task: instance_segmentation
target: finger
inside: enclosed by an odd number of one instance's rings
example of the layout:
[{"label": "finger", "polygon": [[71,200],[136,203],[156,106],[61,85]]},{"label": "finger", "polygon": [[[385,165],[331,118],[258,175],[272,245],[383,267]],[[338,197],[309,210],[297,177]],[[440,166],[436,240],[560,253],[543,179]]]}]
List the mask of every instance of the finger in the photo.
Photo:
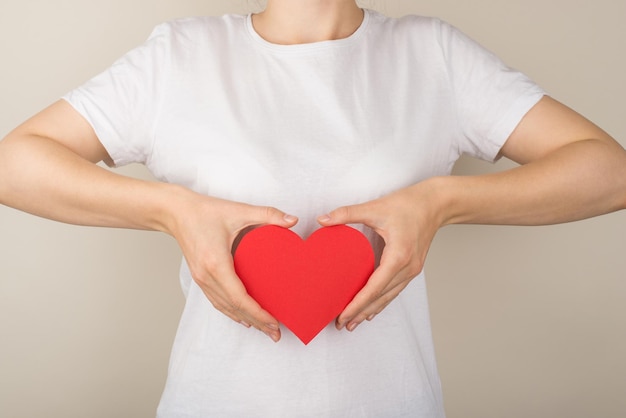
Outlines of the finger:
[{"label": "finger", "polygon": [[243,289],[236,292],[228,291],[213,291],[212,294],[205,292],[207,296],[215,308],[233,320],[249,328],[253,327],[263,332],[276,342],[280,339],[280,331],[278,321],[270,314],[266,311]]},{"label": "finger", "polygon": [[212,266],[205,265],[204,270],[197,276],[196,281],[215,308],[230,318],[248,327],[252,326],[264,332],[275,341],[280,340],[280,333],[278,321],[268,312],[261,307],[247,292],[243,284],[235,272],[232,259],[229,254],[224,254],[215,260]]},{"label": "finger", "polygon": [[278,342],[281,336],[278,321],[270,314],[266,311],[251,297],[246,292],[237,296],[236,304],[235,306],[238,316],[243,318],[243,322],[263,332],[270,337],[273,341]]},{"label": "finger", "polygon": [[350,329],[372,316],[379,313],[403,290],[413,277],[421,271],[421,266],[416,265],[414,255],[410,252],[402,252],[393,245],[388,245],[382,255],[381,262],[366,284],[347,306],[337,319],[336,325],[338,329],[345,327]]},{"label": "finger", "polygon": [[245,215],[247,224],[246,226],[263,224],[274,225],[288,228],[296,224],[298,220],[298,218],[292,215],[286,213],[276,208],[268,206],[248,206],[249,210]]},{"label": "finger", "polygon": [[374,222],[373,213],[377,213],[373,210],[374,202],[368,202],[362,204],[352,205],[340,207],[328,213],[317,218],[319,223],[324,226],[332,226],[337,225],[358,223],[367,225],[371,227],[375,227]]},{"label": "finger", "polygon": [[248,328],[252,326],[246,322],[242,319],[225,310],[218,309],[222,302],[218,302],[214,296],[203,289],[202,289],[205,296],[214,307],[223,314],[235,322],[239,323]]},{"label": "finger", "polygon": [[356,316],[349,320],[345,321],[343,326],[340,326],[337,322],[336,327],[341,330],[344,326],[349,331],[354,331],[363,321],[371,321],[379,314],[389,306],[404,289],[408,285],[409,281],[403,281],[388,290],[382,295],[364,308]]},{"label": "finger", "polygon": [[376,301],[385,296],[389,289],[396,286],[391,284],[398,273],[382,263],[374,272],[366,284],[355,296],[338,317],[336,324],[339,330],[351,323],[356,321],[360,322],[373,312],[366,311],[368,307],[372,306]]}]

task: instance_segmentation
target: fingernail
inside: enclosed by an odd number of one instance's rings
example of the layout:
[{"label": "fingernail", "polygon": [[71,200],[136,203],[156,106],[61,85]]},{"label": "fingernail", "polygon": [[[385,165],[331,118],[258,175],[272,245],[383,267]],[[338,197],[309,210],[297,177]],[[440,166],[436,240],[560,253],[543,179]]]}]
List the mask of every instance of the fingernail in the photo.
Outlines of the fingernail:
[{"label": "fingernail", "polygon": [[376,314],[371,314],[371,315],[367,317],[368,322],[369,321],[372,321],[376,316]]},{"label": "fingernail", "polygon": [[326,214],[319,217],[318,220],[320,222],[327,222],[331,220],[331,219],[330,215]]},{"label": "fingernail", "polygon": [[287,222],[291,223],[297,221],[297,217],[296,217],[292,215],[287,214],[284,216],[284,220]]},{"label": "fingernail", "polygon": [[279,328],[277,324],[273,323],[267,323],[266,326],[271,329],[276,331],[280,329]]},{"label": "fingernail", "polygon": [[266,335],[270,337],[275,343],[279,341],[280,337],[278,333],[276,332],[266,332]]},{"label": "fingernail", "polygon": [[244,321],[240,321],[240,324],[247,328],[249,328],[252,326]]},{"label": "fingernail", "polygon": [[352,322],[354,323],[350,323],[347,327],[347,330],[351,332],[355,330],[358,326],[360,324]]}]

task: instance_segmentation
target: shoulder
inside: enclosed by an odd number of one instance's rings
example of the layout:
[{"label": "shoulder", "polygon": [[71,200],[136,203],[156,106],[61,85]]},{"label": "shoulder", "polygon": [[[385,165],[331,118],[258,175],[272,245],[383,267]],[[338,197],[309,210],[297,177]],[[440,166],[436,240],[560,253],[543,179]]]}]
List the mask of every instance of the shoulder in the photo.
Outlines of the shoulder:
[{"label": "shoulder", "polygon": [[412,45],[431,46],[436,47],[446,42],[447,38],[461,32],[449,23],[437,17],[417,15],[407,15],[400,17],[391,17],[381,14],[380,12],[369,10],[369,23],[373,35],[386,38],[388,42],[398,42],[401,46],[406,42]]},{"label": "shoulder", "polygon": [[403,34],[418,33],[426,34],[431,33],[437,33],[443,29],[452,28],[450,24],[437,17],[417,15],[406,15],[399,17],[393,17],[387,16],[377,11],[368,10],[370,23],[376,30],[389,31],[395,31]]},{"label": "shoulder", "polygon": [[179,18],[161,23],[154,28],[149,39],[166,39],[177,42],[189,42],[196,43],[204,40],[219,39],[224,39],[236,33],[239,33],[245,26],[246,16],[231,14],[220,16],[206,16]]},{"label": "shoulder", "polygon": [[451,37],[456,37],[460,31],[446,21],[436,17],[416,15],[407,15],[400,17],[389,17],[375,11],[369,11],[369,41],[371,46],[388,49],[397,53],[409,54],[418,60],[440,59],[445,53]]}]

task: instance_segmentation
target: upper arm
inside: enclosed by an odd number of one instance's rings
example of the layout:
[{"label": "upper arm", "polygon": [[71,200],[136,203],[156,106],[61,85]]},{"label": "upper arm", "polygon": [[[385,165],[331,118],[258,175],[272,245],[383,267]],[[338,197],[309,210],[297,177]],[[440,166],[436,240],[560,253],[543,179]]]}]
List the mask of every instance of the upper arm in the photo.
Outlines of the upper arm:
[{"label": "upper arm", "polygon": [[68,103],[64,100],[59,100],[26,121],[9,134],[7,139],[12,138],[16,140],[22,135],[32,135],[52,140],[64,146],[85,159],[95,163],[102,161],[109,165],[113,164],[112,159],[98,138],[90,124]]},{"label": "upper arm", "polygon": [[518,163],[523,164],[536,160],[563,146],[576,141],[593,139],[610,142],[617,144],[608,134],[587,119],[563,104],[548,96],[544,96],[524,117],[501,149],[500,155],[504,156]]}]

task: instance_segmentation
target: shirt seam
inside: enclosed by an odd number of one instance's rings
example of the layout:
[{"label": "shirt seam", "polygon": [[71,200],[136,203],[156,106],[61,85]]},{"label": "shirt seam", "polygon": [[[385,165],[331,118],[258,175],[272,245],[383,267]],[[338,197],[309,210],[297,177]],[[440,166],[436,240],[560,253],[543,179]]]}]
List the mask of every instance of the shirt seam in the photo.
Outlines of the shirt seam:
[{"label": "shirt seam", "polygon": [[362,38],[368,30],[371,18],[372,11],[368,9],[363,9],[364,13],[363,21],[353,34],[346,38],[302,44],[286,45],[274,44],[265,40],[256,32],[252,26],[251,19],[252,14],[245,15],[243,20],[247,37],[256,49],[262,49],[279,55],[292,56],[297,56],[308,55],[353,46]]}]

